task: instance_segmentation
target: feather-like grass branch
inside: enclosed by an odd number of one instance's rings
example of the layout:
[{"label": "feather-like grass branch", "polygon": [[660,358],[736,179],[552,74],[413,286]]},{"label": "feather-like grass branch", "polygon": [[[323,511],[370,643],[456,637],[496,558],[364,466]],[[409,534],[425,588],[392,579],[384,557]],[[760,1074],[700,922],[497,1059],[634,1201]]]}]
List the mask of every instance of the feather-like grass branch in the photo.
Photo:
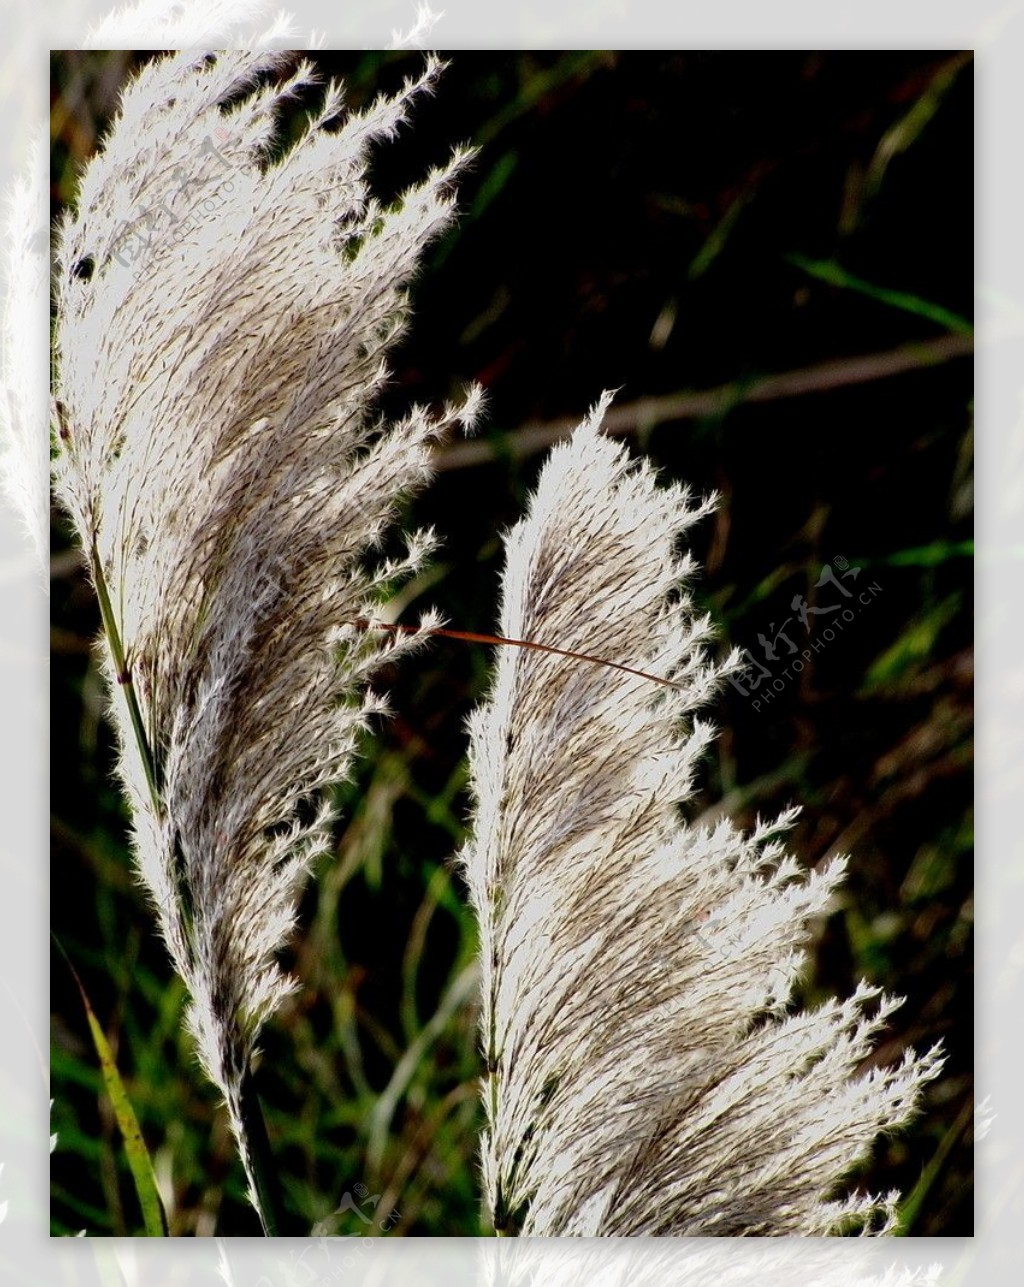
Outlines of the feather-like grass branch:
[{"label": "feather-like grass branch", "polygon": [[131,806],[134,856],[174,963],[191,994],[187,1018],[205,1070],[224,1095],[254,1201],[267,1233],[275,1230],[270,1171],[254,1157],[263,1129],[250,1082],[258,1032],[292,987],[274,959],[293,926],[298,889],[331,835],[330,785],[346,777],[361,729],[386,705],[368,686],[384,661],[415,647],[423,635],[381,637],[344,624],[373,614],[392,583],[419,568],[434,543],[430,532],[412,533],[404,556],[368,564],[400,501],[428,479],[430,448],[453,422],[473,419],[477,397],[433,415],[420,406],[389,427],[370,412],[386,376],[385,354],[406,325],[406,285],[424,247],[452,218],[452,181],[468,155],[462,151],[387,209],[374,200],[365,180],[368,149],[397,130],[413,97],[430,90],[440,63],[427,57],[422,76],[332,128],[343,112],[342,88],[331,83],[297,142],[282,153],[275,129],[280,106],[315,84],[312,66],[276,54],[235,51],[156,57],[130,82],[103,148],[81,176],[78,203],[58,228],[54,485],[80,536],[101,606],[106,672],[121,749],[119,768]]},{"label": "feather-like grass branch", "polygon": [[[892,1231],[896,1195],[836,1197],[841,1179],[877,1135],[904,1122],[941,1062],[938,1050],[854,1077],[895,1001],[862,984],[851,998],[807,1013],[788,1009],[811,917],[822,914],[843,873],[842,860],[805,877],[780,840],[796,810],[743,836],[727,820],[708,830],[690,826],[678,815],[713,730],[695,714],[739,661],[735,653],[718,666],[706,654],[712,623],[696,613],[685,587],[695,562],[676,550],[680,538],[715,502],[694,503],[680,486],[657,486],[653,470],[599,433],[607,395],[569,442],[552,450],[525,518],[507,537],[500,634],[598,654],[620,668],[575,665],[537,650],[500,649],[491,696],[470,719],[470,767],[475,806],[472,835],[461,856],[480,926],[486,1128],[482,1150],[486,1206],[496,1231],[538,1235],[645,1235],[750,1236]],[[655,687],[639,671],[671,682]]]}]

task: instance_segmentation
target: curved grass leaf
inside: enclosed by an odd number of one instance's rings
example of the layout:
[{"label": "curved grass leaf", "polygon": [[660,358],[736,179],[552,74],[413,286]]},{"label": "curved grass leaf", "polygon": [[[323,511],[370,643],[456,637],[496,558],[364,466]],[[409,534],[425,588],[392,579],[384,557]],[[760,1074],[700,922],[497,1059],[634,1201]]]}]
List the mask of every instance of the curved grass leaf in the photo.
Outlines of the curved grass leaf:
[{"label": "curved grass leaf", "polygon": [[146,1237],[168,1237],[166,1216],[156,1183],[154,1168],[143,1138],[137,1118],[118,1070],[112,1051],[79,977],[66,953],[58,942],[58,947],[67,962],[82,1000],[93,1041],[100,1063],[102,1076],[125,1144],[125,1150],[141,1208]]},{"label": "curved grass leaf", "polygon": [[786,261],[824,282],[841,288],[850,289],[889,306],[926,318],[955,333],[970,334],[974,331],[972,323],[958,314],[939,305],[910,293],[878,286],[848,272],[833,260],[817,261],[796,253],[785,255]]},{"label": "curved grass leaf", "polygon": [[924,1206],[926,1199],[938,1180],[953,1149],[968,1128],[974,1116],[974,1103],[971,1097],[961,1110],[952,1126],[945,1134],[934,1156],[925,1168],[915,1187],[900,1204],[897,1223],[892,1236],[910,1236],[912,1229]]}]

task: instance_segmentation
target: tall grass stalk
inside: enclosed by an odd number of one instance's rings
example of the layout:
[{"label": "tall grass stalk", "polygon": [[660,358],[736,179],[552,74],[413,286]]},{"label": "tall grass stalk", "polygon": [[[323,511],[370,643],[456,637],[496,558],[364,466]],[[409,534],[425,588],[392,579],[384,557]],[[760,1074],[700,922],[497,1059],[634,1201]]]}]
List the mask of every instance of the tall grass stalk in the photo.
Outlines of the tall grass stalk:
[{"label": "tall grass stalk", "polygon": [[133,855],[172,959],[191,996],[186,1018],[204,1068],[224,1097],[255,1207],[268,1234],[277,1230],[279,1209],[253,1077],[258,1032],[293,987],[274,959],[293,927],[297,896],[311,865],[331,840],[331,785],[347,776],[360,732],[387,704],[368,686],[384,662],[417,646],[420,637],[360,631],[351,623],[374,614],[390,587],[420,567],[434,543],[430,532],[411,533],[402,556],[368,559],[394,518],[397,503],[428,479],[430,447],[452,423],[473,418],[475,400],[431,414],[419,406],[393,426],[374,418],[372,407],[386,377],[385,353],[403,332],[408,310],[404,289],[426,245],[452,218],[452,181],[466,157],[462,151],[385,209],[366,186],[368,149],[394,134],[414,96],[430,90],[440,66],[435,58],[397,94],[344,117],[342,90],[332,82],[294,144],[283,148],[276,125],[283,105],[315,85],[313,67],[278,54],[235,51],[155,57],[130,82],[102,147],[81,175],[77,202],[57,229],[53,483],[82,543],[104,623],[102,657],[120,749],[119,770],[131,809]]},{"label": "tall grass stalk", "polygon": [[[710,660],[711,621],[696,612],[686,586],[696,567],[677,542],[714,502],[694,503],[685,488],[657,485],[653,470],[599,433],[607,395],[569,442],[550,453],[525,518],[508,536],[499,633],[606,657],[621,669],[578,664],[536,650],[500,649],[491,695],[471,718],[470,765],[476,812],[462,861],[480,926],[485,1129],[481,1156],[487,1213],[497,1233],[556,1236],[684,1235],[729,1237],[893,1232],[898,1194],[843,1194],[842,1177],[869,1149],[878,1132],[903,1125],[942,1062],[938,1049],[860,1074],[877,1034],[898,1002],[862,982],[852,997],[805,1012],[790,1005],[813,918],[824,914],[845,867],[839,858],[807,875],[780,840],[796,809],[744,836],[727,820],[710,829],[692,826],[679,815],[714,730],[696,714],[738,659]],[[657,685],[621,666],[672,681]]]}]

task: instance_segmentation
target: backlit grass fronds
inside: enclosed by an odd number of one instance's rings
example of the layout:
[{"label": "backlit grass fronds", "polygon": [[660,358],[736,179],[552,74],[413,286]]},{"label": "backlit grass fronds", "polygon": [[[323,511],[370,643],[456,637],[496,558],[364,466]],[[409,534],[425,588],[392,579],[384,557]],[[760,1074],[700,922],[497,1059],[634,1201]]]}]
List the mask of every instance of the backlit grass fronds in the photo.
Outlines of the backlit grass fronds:
[{"label": "backlit grass fronds", "polygon": [[330,129],[343,110],[341,89],[328,84],[321,105],[283,156],[275,132],[277,109],[315,79],[304,61],[282,81],[283,56],[234,51],[155,58],[129,85],[104,147],[82,176],[78,204],[59,227],[55,365],[56,489],[77,529],[97,588],[107,640],[105,663],[121,745],[120,768],[131,806],[135,857],[172,957],[192,996],[188,1017],[204,1067],[226,1098],[248,1167],[243,1127],[245,1082],[259,1029],[291,987],[274,958],[292,927],[298,887],[330,837],[331,807],[324,788],[347,775],[359,732],[385,704],[366,687],[381,664],[417,641],[355,630],[395,581],[418,568],[432,544],[430,533],[413,533],[404,556],[375,564],[368,556],[394,517],[396,502],[427,480],[429,447],[451,422],[472,417],[474,400],[435,416],[417,406],[399,424],[384,426],[369,411],[386,375],[384,356],[406,324],[406,284],[424,247],[452,218],[451,182],[463,153],[385,210],[367,190],[366,167],[370,144],[394,133],[414,95],[432,85],[439,63],[429,58],[419,80]]},{"label": "backlit grass fronds", "polygon": [[710,829],[691,827],[678,814],[712,729],[695,716],[735,657],[718,668],[704,655],[711,622],[696,614],[684,587],[694,562],[676,549],[679,538],[713,503],[693,504],[684,488],[657,485],[652,469],[598,433],[607,396],[569,442],[551,452],[525,519],[508,535],[500,634],[595,655],[673,681],[671,687],[605,667],[518,649],[500,649],[491,697],[471,718],[471,775],[476,801],[473,833],[462,857],[481,931],[486,1128],[482,1155],[487,1207],[497,1230],[533,1235],[823,1235],[854,1227],[884,1233],[891,1225],[895,1195],[837,1198],[837,1182],[882,1131],[906,1121],[923,1082],[939,1069],[938,1051],[855,1077],[895,1001],[862,984],[852,998],[806,1013],[787,1010],[811,916],[821,915],[843,872],[842,861],[807,875],[777,839],[796,816],[794,810],[744,836],[726,821]]}]

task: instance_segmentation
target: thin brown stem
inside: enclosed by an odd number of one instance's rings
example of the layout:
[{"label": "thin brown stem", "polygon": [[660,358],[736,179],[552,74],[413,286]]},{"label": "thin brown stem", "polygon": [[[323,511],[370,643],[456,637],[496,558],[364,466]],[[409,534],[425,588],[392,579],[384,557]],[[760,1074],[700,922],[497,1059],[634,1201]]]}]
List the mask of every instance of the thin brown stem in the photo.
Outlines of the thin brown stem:
[{"label": "thin brown stem", "polygon": [[671,680],[603,658],[536,642],[482,633],[449,629],[444,627],[420,627],[373,621],[361,617],[353,623],[356,627],[362,629],[379,629],[393,633],[408,634],[427,633],[466,642],[513,646],[604,666],[671,688],[682,690],[682,686]]},{"label": "thin brown stem", "polygon": [[[840,358],[786,372],[765,375],[704,390],[641,399],[611,407],[604,416],[603,432],[610,435],[626,435],[672,421],[702,419],[724,415],[735,406],[829,391],[891,377],[970,355],[975,347],[972,335],[951,334],[874,353]],[[456,443],[436,450],[433,464],[440,471],[476,466],[507,457],[522,459],[570,436],[579,419],[567,417],[550,421],[530,423],[494,439]]]}]

